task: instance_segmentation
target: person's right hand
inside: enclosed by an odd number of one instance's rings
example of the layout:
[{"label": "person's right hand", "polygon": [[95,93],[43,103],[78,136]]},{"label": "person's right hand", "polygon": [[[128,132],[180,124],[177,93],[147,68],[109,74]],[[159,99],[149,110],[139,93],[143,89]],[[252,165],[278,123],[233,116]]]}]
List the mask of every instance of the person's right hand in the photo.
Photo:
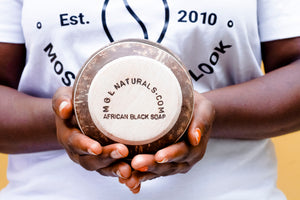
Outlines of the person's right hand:
[{"label": "person's right hand", "polygon": [[98,142],[81,133],[75,121],[72,103],[72,87],[62,87],[57,90],[52,99],[52,104],[56,119],[57,138],[59,142],[65,149],[71,159],[75,162],[79,164],[84,168],[88,170],[95,171],[95,170],[101,174],[107,176],[119,177],[125,179],[131,177],[131,169],[130,165],[120,160],[128,156],[128,150],[126,146],[118,143],[105,146],[101,146]]}]

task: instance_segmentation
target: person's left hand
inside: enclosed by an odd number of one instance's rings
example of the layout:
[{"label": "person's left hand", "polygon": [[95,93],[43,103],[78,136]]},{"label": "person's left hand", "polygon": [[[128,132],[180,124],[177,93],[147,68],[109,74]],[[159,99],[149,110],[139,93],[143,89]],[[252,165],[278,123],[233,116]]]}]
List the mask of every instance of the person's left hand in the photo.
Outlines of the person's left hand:
[{"label": "person's left hand", "polygon": [[195,104],[193,117],[187,132],[187,139],[185,140],[169,146],[158,151],[155,155],[145,154],[136,155],[132,160],[131,165],[133,169],[130,179],[125,179],[119,178],[120,183],[124,184],[134,193],[138,193],[141,188],[141,183],[161,176],[166,176],[181,173],[186,173],[191,169],[193,165],[203,158],[210,135],[211,129],[215,116],[215,111],[213,106],[210,101],[209,101],[200,94],[195,91]]}]

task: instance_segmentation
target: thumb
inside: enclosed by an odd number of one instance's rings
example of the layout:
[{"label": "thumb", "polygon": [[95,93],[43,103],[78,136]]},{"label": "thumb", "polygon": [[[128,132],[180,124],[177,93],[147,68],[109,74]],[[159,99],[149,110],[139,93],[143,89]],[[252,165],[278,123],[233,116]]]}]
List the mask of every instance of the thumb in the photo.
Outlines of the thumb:
[{"label": "thumb", "polygon": [[73,110],[72,99],[72,88],[70,87],[62,87],[57,90],[52,99],[52,106],[55,113],[62,119],[68,119],[72,117]]},{"label": "thumb", "polygon": [[201,143],[200,142],[202,137],[202,132],[203,132],[200,127],[199,127],[195,121],[196,120],[192,120],[188,129],[188,141],[189,141],[191,145],[196,146]]},{"label": "thumb", "polygon": [[215,109],[212,103],[205,98],[205,97],[198,93],[195,93],[195,101],[193,117],[190,124],[188,131],[188,139],[191,145],[195,146],[199,145],[201,140],[207,136],[208,136],[215,118]]}]

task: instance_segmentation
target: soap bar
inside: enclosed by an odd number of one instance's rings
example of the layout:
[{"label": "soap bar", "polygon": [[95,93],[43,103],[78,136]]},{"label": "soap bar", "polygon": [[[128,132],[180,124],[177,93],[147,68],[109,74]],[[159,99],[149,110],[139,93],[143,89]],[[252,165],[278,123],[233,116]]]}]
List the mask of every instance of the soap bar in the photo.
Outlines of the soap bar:
[{"label": "soap bar", "polygon": [[73,102],[76,119],[79,127],[84,134],[98,141],[102,145],[106,145],[114,143],[122,143],[127,145],[131,157],[137,154],[148,153],[153,153],[162,148],[178,141],[182,136],[186,130],[191,120],[194,106],[193,87],[190,77],[183,63],[171,51],[159,44],[147,40],[137,39],[128,39],[112,43],[93,54],[82,67],[77,76],[73,88]]}]

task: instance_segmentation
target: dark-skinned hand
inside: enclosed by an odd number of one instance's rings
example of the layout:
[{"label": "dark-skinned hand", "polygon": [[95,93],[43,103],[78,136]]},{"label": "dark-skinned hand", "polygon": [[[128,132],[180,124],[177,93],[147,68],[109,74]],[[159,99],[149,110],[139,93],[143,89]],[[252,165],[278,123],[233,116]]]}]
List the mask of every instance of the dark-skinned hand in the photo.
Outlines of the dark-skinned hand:
[{"label": "dark-skinned hand", "polygon": [[128,149],[125,145],[117,143],[105,146],[101,146],[98,142],[81,133],[81,132],[76,124],[73,112],[72,99],[72,87],[62,87],[57,90],[52,99],[52,103],[53,109],[56,114],[56,120],[57,138],[59,142],[65,149],[71,159],[76,163],[80,164],[84,168],[92,171],[96,171],[105,176],[120,177],[124,179],[131,177],[131,169],[130,165],[122,161],[123,158],[127,157],[128,153]]},{"label": "dark-skinned hand", "polygon": [[179,173],[187,173],[192,167],[194,165],[203,158],[210,135],[211,129],[215,116],[215,111],[213,105],[199,93],[195,92],[195,101],[193,117],[187,132],[186,139],[177,143],[162,149],[158,151],[155,155],[145,154],[136,155],[132,160],[131,165],[133,169],[131,176],[127,179],[119,178],[120,183],[124,184],[134,193],[138,193],[141,188],[141,183],[158,177],[173,175]]}]

